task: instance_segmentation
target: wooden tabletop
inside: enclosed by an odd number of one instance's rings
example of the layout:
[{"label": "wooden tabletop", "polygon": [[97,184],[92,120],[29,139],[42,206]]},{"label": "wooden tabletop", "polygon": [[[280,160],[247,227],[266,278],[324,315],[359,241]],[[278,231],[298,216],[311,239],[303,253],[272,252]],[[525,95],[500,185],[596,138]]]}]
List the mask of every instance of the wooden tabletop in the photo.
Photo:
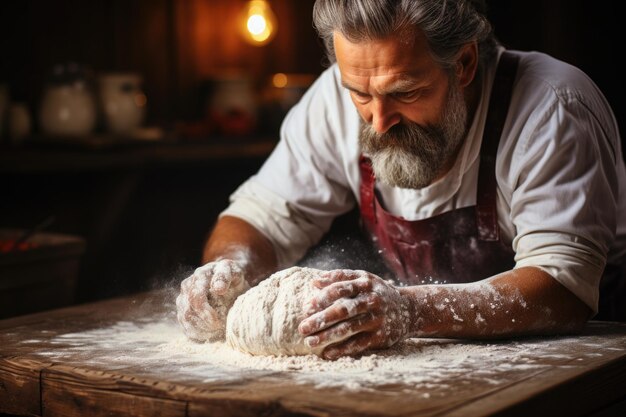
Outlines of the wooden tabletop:
[{"label": "wooden tabletop", "polygon": [[[309,368],[287,358],[258,360],[228,361],[209,345],[195,345],[185,340],[174,321],[173,291],[156,291],[148,293],[0,321],[0,413],[42,416],[214,416],[280,416],[287,415],[310,416],[475,416],[498,415],[515,416],[548,415],[553,416],[622,415],[626,408],[626,324],[591,322],[582,335],[489,342],[415,339],[393,354],[372,356]],[[288,365],[277,369],[274,363]]]}]

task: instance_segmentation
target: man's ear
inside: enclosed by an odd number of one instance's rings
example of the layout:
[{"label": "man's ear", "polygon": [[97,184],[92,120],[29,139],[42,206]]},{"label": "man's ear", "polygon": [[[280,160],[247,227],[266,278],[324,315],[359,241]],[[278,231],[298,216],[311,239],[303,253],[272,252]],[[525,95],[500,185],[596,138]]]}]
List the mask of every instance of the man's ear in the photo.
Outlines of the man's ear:
[{"label": "man's ear", "polygon": [[465,87],[471,83],[475,77],[478,65],[478,47],[476,42],[472,42],[463,46],[459,52],[458,55],[455,72],[460,87]]}]

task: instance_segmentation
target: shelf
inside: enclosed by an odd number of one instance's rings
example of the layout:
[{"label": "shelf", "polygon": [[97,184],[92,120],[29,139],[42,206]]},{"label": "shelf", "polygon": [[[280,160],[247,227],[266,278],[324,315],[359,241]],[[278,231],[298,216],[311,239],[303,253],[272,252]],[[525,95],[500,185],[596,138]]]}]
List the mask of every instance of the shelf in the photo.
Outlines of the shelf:
[{"label": "shelf", "polygon": [[20,146],[9,146],[5,145],[0,147],[0,172],[9,173],[30,173],[104,170],[168,165],[186,163],[198,163],[221,160],[249,158],[266,158],[276,145],[276,140],[265,137],[252,137],[238,138],[215,137],[202,140],[184,141],[171,139],[145,140],[118,138],[107,136],[95,136],[84,140],[63,140],[49,141],[38,138],[27,141]]}]

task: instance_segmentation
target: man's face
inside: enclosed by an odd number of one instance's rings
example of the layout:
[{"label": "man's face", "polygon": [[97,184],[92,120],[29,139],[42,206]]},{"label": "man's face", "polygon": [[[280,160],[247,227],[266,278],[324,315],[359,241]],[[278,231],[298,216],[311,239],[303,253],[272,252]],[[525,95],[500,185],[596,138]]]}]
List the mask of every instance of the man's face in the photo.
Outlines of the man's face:
[{"label": "man's face", "polygon": [[419,35],[410,38],[410,42],[403,42],[395,38],[354,43],[335,33],[335,52],[344,87],[350,90],[351,98],[363,120],[360,135],[361,150],[371,158],[374,171],[378,179],[390,185],[406,188],[422,188],[432,183],[447,172],[452,165],[465,134],[468,111],[460,86],[455,82],[456,78],[443,70],[430,56],[424,38]]}]

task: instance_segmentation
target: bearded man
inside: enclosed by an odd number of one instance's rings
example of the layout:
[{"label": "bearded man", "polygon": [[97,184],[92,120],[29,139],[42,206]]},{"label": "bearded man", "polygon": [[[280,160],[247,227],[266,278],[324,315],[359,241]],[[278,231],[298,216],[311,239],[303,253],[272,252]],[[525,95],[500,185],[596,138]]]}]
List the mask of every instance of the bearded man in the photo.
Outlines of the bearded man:
[{"label": "bearded man", "polygon": [[326,271],[315,280],[321,294],[308,302],[308,316],[298,327],[309,346],[323,349],[323,356],[330,359],[390,346],[406,337],[490,338],[578,331],[590,317],[624,318],[624,283],[622,276],[626,247],[626,175],[617,125],[609,105],[595,84],[581,71],[542,53],[505,50],[496,40],[478,0],[317,0],[314,9],[314,23],[332,63],[287,116],[281,128],[281,141],[261,169],[231,196],[231,204],[221,215],[204,249],[204,265],[182,283],[177,315],[188,337],[201,340],[224,324],[209,301],[244,291],[274,271],[294,264],[328,231],[333,219],[358,205],[363,226],[393,274],[394,284],[374,274],[343,270]]}]

